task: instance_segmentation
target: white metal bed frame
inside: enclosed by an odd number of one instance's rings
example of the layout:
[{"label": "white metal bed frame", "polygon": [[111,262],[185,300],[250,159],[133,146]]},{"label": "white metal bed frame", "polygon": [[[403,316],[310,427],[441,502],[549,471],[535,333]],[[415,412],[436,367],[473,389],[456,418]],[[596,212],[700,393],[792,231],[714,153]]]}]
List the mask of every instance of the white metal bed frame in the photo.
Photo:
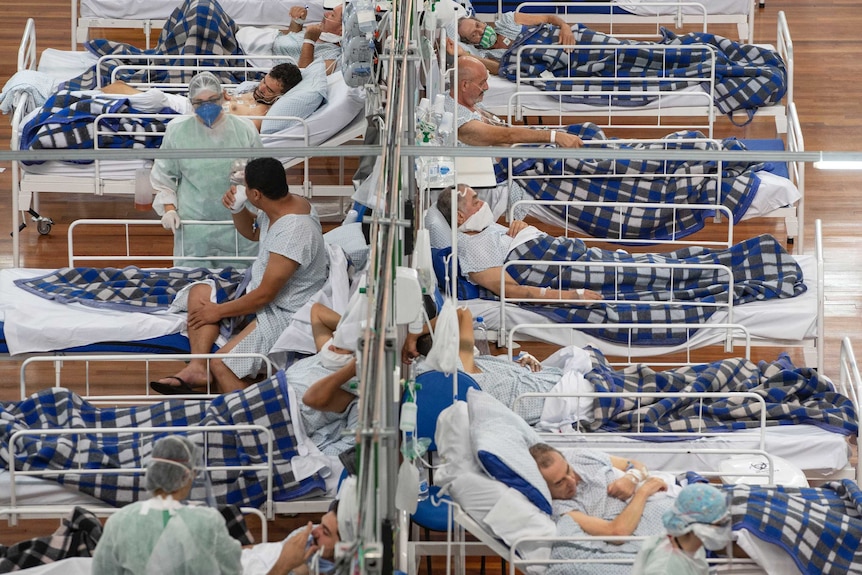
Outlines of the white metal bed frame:
[{"label": "white metal bed frame", "polygon": [[[673,104],[674,92],[627,92],[633,95],[650,94],[658,103],[654,107],[617,107],[611,105],[610,97],[620,95],[612,90],[587,92],[592,97],[607,94],[609,104],[592,106],[590,110],[566,111],[560,100],[562,96],[571,95],[572,91],[546,91],[538,92],[532,88],[533,79],[518,76],[507,106],[499,108],[491,106],[490,110],[511,120],[521,120],[526,116],[550,116],[562,117],[587,116],[603,127],[643,129],[647,128],[678,129],[685,127],[704,131],[708,137],[712,137],[712,127],[718,117],[712,96],[715,84],[714,66],[710,66],[712,72],[709,78],[691,79],[690,85],[707,83],[710,87],[700,94],[692,93],[686,95],[692,99],[703,100],[703,104],[691,103],[682,107]],[[786,17],[782,10],[777,17],[777,42],[775,50],[785,63],[787,78],[787,90],[783,103],[759,108],[755,117],[774,117],[777,134],[787,133],[788,105],[793,102],[794,60],[793,44]],[[625,123],[632,117],[654,118],[655,124]],[[526,45],[519,48],[518,55],[525,50],[542,46]],[[574,76],[568,79],[577,85],[585,79]],[[590,46],[569,46],[574,50],[590,50]],[[673,118],[686,118],[686,123],[682,125]],[[658,51],[666,50],[661,45],[649,48]],[[524,101],[532,103],[532,107],[525,107]],[[619,81],[631,81],[631,78],[620,78]],[[614,51],[610,48],[602,46],[604,51]],[[613,82],[613,77],[601,79]],[[714,51],[710,49],[714,61]],[[546,5],[555,6],[554,2]]]},{"label": "white metal bed frame", "polygon": [[[806,278],[807,282],[816,284],[817,299],[816,327],[812,336],[801,341],[756,339],[752,343],[757,346],[776,346],[801,348],[806,356],[806,363],[816,367],[820,373],[824,373],[825,355],[824,350],[825,330],[824,268],[821,223],[818,219],[815,223],[815,257],[817,265],[816,278]],[[504,340],[500,345],[505,347],[505,343],[518,341],[518,334],[528,330],[567,330],[571,332],[588,331],[592,327],[586,324],[542,323],[519,324],[507,329],[506,322],[505,304],[517,301],[540,301],[535,298],[507,298],[503,289],[500,296],[501,320],[500,338]],[[726,348],[738,340],[738,332],[728,333]],[[733,304],[729,301],[725,308],[728,312],[729,324],[733,324]],[[629,357],[633,357],[634,345],[628,344]],[[643,329],[645,324],[630,324],[631,328]],[[786,301],[787,305],[793,305],[792,299]],[[656,348],[656,353],[661,353],[661,348]],[[603,326],[593,326],[593,330]],[[658,330],[663,326],[657,325]],[[705,326],[691,326],[696,328]],[[629,326],[619,326],[625,328]]]}]

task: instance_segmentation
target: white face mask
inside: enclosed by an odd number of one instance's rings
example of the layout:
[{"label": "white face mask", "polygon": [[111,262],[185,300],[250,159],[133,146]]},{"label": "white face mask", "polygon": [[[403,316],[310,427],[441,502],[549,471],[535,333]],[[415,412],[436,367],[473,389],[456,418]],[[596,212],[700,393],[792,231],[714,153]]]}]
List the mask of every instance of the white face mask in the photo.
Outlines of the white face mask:
[{"label": "white face mask", "polygon": [[344,354],[336,352],[330,349],[329,348],[333,341],[330,338],[322,347],[318,354],[320,360],[320,364],[324,367],[331,370],[337,370],[349,364],[354,359],[354,354]]},{"label": "white face mask", "polygon": [[725,525],[721,526],[696,523],[691,526],[691,530],[701,541],[706,549],[712,551],[724,550],[731,539],[731,526],[729,522]]},{"label": "white face mask", "polygon": [[483,230],[495,222],[495,218],[491,209],[487,203],[484,201],[482,207],[461,224],[458,228],[459,231],[465,232],[474,231],[478,232]]},{"label": "white face mask", "polygon": [[322,42],[336,44],[341,42],[342,36],[329,32],[322,32],[319,37],[319,40]]}]

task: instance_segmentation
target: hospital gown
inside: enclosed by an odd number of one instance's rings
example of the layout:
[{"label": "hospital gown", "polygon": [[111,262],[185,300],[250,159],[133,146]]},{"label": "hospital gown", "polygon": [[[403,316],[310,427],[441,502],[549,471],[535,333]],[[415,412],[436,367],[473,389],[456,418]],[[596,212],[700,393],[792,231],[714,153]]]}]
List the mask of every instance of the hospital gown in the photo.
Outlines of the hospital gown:
[{"label": "hospital gown", "polygon": [[[272,252],[299,263],[298,267],[273,300],[256,313],[257,327],[232,350],[238,353],[267,353],[290,322],[294,314],[318,291],[323,287],[329,272],[329,259],[322,235],[319,221],[312,215],[285,214],[272,224],[264,212],[260,212],[257,217],[260,233],[258,256],[251,268],[251,278],[247,292],[251,291],[260,285]],[[239,378],[257,374],[262,366],[261,359],[227,357],[224,362]]]},{"label": "hospital gown", "polygon": [[[241,544],[229,535],[223,516],[216,510],[206,507],[195,507],[183,506],[173,511],[167,520],[164,514],[170,512],[152,509],[142,515],[142,509],[148,502],[135,502],[124,507],[109,517],[95,552],[92,572],[103,575],[134,573],[183,573],[188,575],[241,574]],[[147,569],[151,556],[156,564]]]},{"label": "hospital gown", "polygon": [[[535,372],[512,361],[504,356],[500,357],[481,355],[475,358],[476,364],[483,372],[469,375],[477,382],[482,390],[488,393],[505,405],[511,407],[516,397],[522,394],[534,392],[543,393],[549,392],[560,380],[563,372],[557,368],[549,367]],[[529,399],[520,401],[514,410],[531,425],[538,423],[541,417],[543,405],[543,399]]]},{"label": "hospital gown", "polygon": [[[341,413],[319,411],[306,406],[301,400],[306,391],[317,381],[334,372],[321,364],[317,355],[298,360],[285,371],[289,385],[296,391],[296,396],[300,399],[299,412],[306,434],[325,455],[335,456],[354,445],[353,435],[344,436],[342,432],[349,429],[355,429],[358,423],[358,404],[355,400]],[[354,387],[349,382],[342,387],[346,391],[356,394]]]},{"label": "hospital gown", "polygon": [[[229,158],[156,159],[150,176],[153,187],[160,192],[154,197],[153,207],[159,215],[164,214],[164,204],[175,204],[181,220],[229,221],[232,215],[222,204],[221,199],[230,186],[229,175],[233,160]],[[212,128],[208,128],[193,116],[177,119],[169,123],[161,146],[162,150],[179,149],[261,148],[262,144],[256,128],[248,119],[223,113],[221,120]],[[237,235],[231,226],[182,225],[174,234],[174,247],[175,265],[216,268],[239,264],[227,258],[202,261],[185,259],[180,256],[232,256],[236,254],[238,241],[239,255],[253,256],[258,252],[255,243]]]}]

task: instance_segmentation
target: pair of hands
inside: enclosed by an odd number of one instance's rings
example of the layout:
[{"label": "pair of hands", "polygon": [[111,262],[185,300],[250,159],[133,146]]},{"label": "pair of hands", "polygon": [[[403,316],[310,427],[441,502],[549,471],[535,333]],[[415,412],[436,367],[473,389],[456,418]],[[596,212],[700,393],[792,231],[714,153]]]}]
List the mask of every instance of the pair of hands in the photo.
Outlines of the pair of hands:
[{"label": "pair of hands", "polygon": [[319,547],[313,543],[306,548],[313,526],[312,522],[309,522],[306,527],[284,542],[279,557],[276,564],[279,568],[278,571],[286,575],[298,567],[302,566],[318,551]]},{"label": "pair of hands", "polygon": [[667,491],[668,487],[666,483],[658,477],[653,476],[649,477],[642,483],[635,483],[628,478],[631,476],[624,476],[617,479],[608,485],[608,495],[623,501],[629,500],[636,492],[641,493],[646,497],[648,497],[659,491]]}]

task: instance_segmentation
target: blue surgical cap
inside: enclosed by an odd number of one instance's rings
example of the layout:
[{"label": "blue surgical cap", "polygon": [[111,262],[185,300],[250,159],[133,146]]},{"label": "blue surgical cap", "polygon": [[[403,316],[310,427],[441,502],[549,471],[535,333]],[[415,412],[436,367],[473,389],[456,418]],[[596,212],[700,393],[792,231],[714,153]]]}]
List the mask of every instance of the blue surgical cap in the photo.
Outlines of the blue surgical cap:
[{"label": "blue surgical cap", "polygon": [[724,492],[710,485],[702,483],[696,483],[687,486],[681,490],[672,508],[666,511],[663,517],[664,526],[670,535],[683,535],[691,530],[691,525],[696,523],[707,524],[712,524],[724,518],[728,513],[727,498]]}]

